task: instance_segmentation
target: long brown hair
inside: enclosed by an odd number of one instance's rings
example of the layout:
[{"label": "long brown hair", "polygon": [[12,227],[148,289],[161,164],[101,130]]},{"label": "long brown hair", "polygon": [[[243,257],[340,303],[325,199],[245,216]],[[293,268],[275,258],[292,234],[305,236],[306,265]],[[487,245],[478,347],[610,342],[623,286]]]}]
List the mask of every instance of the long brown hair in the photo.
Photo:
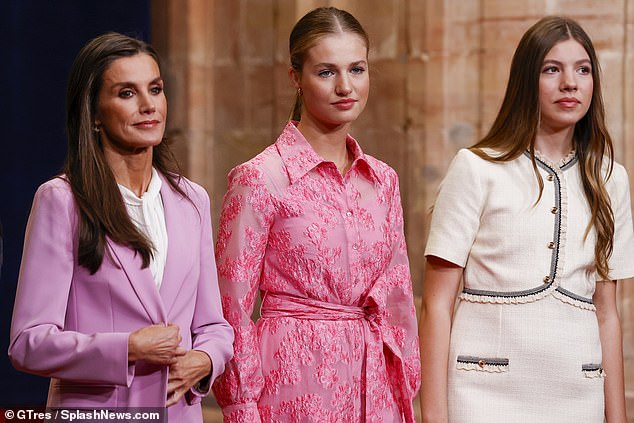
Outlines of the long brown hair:
[{"label": "long brown hair", "polygon": [[[345,32],[350,32],[359,35],[364,41],[367,49],[369,50],[369,38],[366,32],[356,18],[348,12],[334,7],[319,7],[309,12],[305,15],[296,23],[291,32],[289,40],[289,46],[290,60],[292,68],[300,75],[308,50],[314,46],[318,41],[323,36]],[[301,119],[302,99],[301,92],[298,90],[290,117],[291,120],[299,121]]]},{"label": "long brown hair", "polygon": [[[503,102],[494,123],[484,138],[471,147],[472,151],[487,160],[503,162],[513,160],[525,151],[529,150],[539,187],[538,202],[543,190],[543,181],[537,169],[535,158],[535,142],[540,123],[539,88],[540,72],[545,56],[555,44],[572,38],[583,46],[591,61],[593,84],[592,100],[588,112],[575,126],[573,137],[574,147],[580,163],[580,169],[584,191],[591,211],[591,218],[586,229],[585,238],[593,226],[596,232],[595,258],[598,275],[602,278],[608,278],[609,269],[608,260],[613,250],[614,218],[605,184],[611,173],[614,159],[614,148],[605,120],[605,113],[600,80],[600,67],[591,39],[577,22],[567,17],[551,16],[541,19],[525,32],[519,43],[512,60],[508,82]],[[482,148],[495,149],[501,155],[489,156]],[[607,162],[607,175],[603,168]]]},{"label": "long brown hair", "polygon": [[[100,268],[106,248],[106,237],[117,243],[127,246],[140,254],[144,267],[148,267],[153,251],[153,244],[135,226],[128,215],[113,173],[106,161],[98,132],[93,131],[103,74],[112,62],[120,58],[143,54],[151,56],[160,67],[160,61],[157,53],[148,43],[119,33],[109,32],[88,41],[80,51],[71,68],[67,92],[66,126],[68,138],[68,148],[63,173],[70,184],[79,214],[78,263],[94,273]],[[180,172],[176,161],[165,140],[153,147],[153,165],[167,180],[173,189],[188,198],[180,185]]]}]

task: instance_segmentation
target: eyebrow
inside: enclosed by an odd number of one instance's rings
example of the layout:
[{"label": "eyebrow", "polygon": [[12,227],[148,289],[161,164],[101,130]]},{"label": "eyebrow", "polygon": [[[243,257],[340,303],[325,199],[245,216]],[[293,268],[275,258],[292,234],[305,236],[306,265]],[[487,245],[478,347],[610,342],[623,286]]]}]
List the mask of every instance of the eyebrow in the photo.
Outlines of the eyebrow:
[{"label": "eyebrow", "polygon": [[[338,66],[332,63],[323,62],[314,65],[315,68],[320,67],[335,68]],[[365,60],[360,60],[351,63],[347,66],[350,66],[367,65],[367,61]]]},{"label": "eyebrow", "polygon": [[[562,65],[564,64],[560,61],[553,59],[547,59],[549,60],[544,60],[543,64],[553,64]],[[578,60],[573,64],[578,65],[583,64],[587,64],[591,65],[592,64],[590,60],[591,59],[584,59],[586,58]]]},{"label": "eyebrow", "polygon": [[[133,86],[138,85],[134,82],[130,81],[121,81],[123,82],[119,82],[112,84],[111,88],[123,87],[128,86]],[[162,77],[159,76],[148,83],[148,85],[151,85],[159,83],[163,81]]]}]

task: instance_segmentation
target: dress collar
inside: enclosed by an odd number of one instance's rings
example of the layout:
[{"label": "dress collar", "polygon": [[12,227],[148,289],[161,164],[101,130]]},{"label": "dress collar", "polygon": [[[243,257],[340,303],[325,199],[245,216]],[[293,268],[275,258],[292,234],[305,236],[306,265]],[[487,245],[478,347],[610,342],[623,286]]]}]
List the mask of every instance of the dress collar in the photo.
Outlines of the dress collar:
[{"label": "dress collar", "polygon": [[[570,152],[563,158],[557,162],[553,162],[551,161],[536,149],[534,157],[537,164],[541,167],[545,169],[564,171],[572,167],[577,163],[578,159],[575,149]],[[531,154],[528,150],[524,150],[523,155],[531,161]]]},{"label": "dress collar", "polygon": [[[276,141],[275,145],[283,161],[289,175],[290,180],[292,184],[322,163],[330,163],[318,155],[296,126],[298,122],[290,121]],[[346,139],[347,147],[352,155],[352,163],[348,172],[356,170],[373,182],[378,182],[377,173],[364,153],[356,140],[348,134]]]},{"label": "dress collar", "polygon": [[541,161],[546,164],[550,167],[557,167],[561,169],[563,168],[571,162],[576,158],[576,152],[573,148],[567,155],[558,161],[554,162],[549,159],[538,150],[535,150],[535,158]]}]

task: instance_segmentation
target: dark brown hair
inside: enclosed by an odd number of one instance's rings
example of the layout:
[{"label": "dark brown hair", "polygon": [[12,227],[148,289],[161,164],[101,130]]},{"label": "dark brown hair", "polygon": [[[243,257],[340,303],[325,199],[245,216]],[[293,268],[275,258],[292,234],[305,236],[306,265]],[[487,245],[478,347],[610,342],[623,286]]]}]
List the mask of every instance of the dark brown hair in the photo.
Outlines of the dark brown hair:
[{"label": "dark brown hair", "polygon": [[[110,32],[88,41],[80,51],[71,68],[67,92],[66,126],[68,138],[68,148],[63,173],[70,184],[79,213],[78,263],[94,274],[102,264],[106,246],[106,237],[117,243],[130,247],[142,257],[143,267],[147,267],[153,252],[153,245],[135,226],[129,217],[114,176],[104,156],[99,134],[93,130],[103,74],[116,59],[142,54],[150,55],[161,68],[157,52],[146,42],[118,33]],[[153,166],[165,176],[170,186],[186,198],[188,197],[179,185],[180,175],[177,163],[166,142],[164,140],[153,148]]]},{"label": "dark brown hair", "polygon": [[[328,35],[350,32],[358,35],[363,39],[368,50],[369,50],[369,38],[362,26],[356,18],[348,12],[334,7],[320,7],[309,12],[305,15],[296,23],[291,32],[289,40],[289,49],[291,66],[297,73],[301,75],[302,68],[308,51],[316,44],[321,37]],[[295,102],[291,114],[291,120],[299,121],[301,118],[302,101],[300,91],[296,95]]]},{"label": "dark brown hair", "polygon": [[[591,39],[577,22],[567,17],[550,16],[541,19],[525,32],[519,43],[512,60],[507,88],[502,105],[491,128],[484,138],[471,147],[472,151],[487,160],[504,162],[515,159],[527,149],[530,153],[540,190],[538,201],[543,190],[543,181],[537,169],[535,158],[535,142],[540,123],[539,88],[540,73],[544,58],[554,45],[565,40],[573,39],[583,46],[590,59],[592,69],[593,87],[592,99],[588,112],[575,126],[573,138],[574,147],[580,163],[580,169],[584,191],[591,211],[591,217],[585,237],[593,226],[596,232],[595,259],[598,273],[601,278],[608,278],[608,260],[613,250],[614,218],[609,197],[604,184],[611,173],[614,157],[613,144],[605,122],[605,113],[600,80],[600,67]],[[492,148],[501,154],[491,157],[482,148]],[[608,171],[606,176],[603,168],[606,163]]]}]

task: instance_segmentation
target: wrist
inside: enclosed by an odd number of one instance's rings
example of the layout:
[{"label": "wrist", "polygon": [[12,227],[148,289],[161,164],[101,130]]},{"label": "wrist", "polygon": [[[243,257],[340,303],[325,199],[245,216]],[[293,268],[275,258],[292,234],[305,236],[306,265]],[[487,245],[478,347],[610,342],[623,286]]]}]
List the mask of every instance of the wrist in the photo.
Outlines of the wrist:
[{"label": "wrist", "polygon": [[128,363],[132,363],[138,360],[138,355],[135,346],[133,337],[134,335],[132,332],[128,337],[127,349]]},{"label": "wrist", "polygon": [[191,353],[195,355],[196,361],[196,366],[198,370],[201,379],[205,377],[210,375],[212,371],[212,362],[208,354],[203,351],[197,350],[192,350]]}]

